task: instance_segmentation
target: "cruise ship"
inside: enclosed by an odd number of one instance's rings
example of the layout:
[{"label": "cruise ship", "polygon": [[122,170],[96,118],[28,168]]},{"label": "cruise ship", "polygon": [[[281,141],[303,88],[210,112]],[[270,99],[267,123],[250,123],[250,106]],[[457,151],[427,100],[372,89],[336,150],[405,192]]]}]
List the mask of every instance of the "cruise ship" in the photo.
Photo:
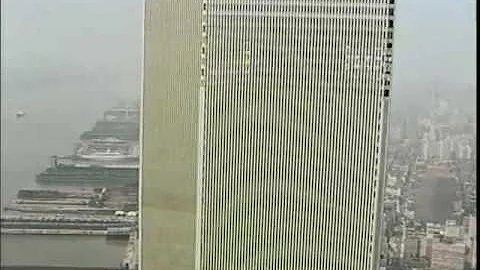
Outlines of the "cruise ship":
[{"label": "cruise ship", "polygon": [[36,181],[40,183],[86,183],[113,182],[121,184],[137,182],[139,173],[139,110],[138,106],[117,106],[105,112],[102,119],[98,120],[92,129],[80,135],[80,140],[74,150],[72,155],[66,156],[52,156],[50,166],[45,170],[36,176]]}]

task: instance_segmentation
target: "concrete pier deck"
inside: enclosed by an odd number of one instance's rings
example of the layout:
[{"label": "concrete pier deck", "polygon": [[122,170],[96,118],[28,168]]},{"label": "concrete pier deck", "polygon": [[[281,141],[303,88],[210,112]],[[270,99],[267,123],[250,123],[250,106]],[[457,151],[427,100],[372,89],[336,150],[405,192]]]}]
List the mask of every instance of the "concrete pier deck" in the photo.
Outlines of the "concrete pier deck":
[{"label": "concrete pier deck", "polygon": [[88,235],[105,236],[107,235],[107,231],[103,230],[83,230],[67,229],[69,230],[61,229],[23,229],[5,228],[0,229],[1,233],[1,234],[26,235]]},{"label": "concrete pier deck", "polygon": [[126,251],[125,256],[122,262],[122,270],[137,270],[138,268],[138,234],[136,230],[133,230],[130,235]]},{"label": "concrete pier deck", "polygon": [[103,208],[69,208],[65,207],[37,206],[28,206],[30,207],[22,206],[8,206],[3,209],[9,211],[19,212],[26,213],[47,213],[70,214],[85,214],[108,215],[113,215],[116,211],[121,209]]},{"label": "concrete pier deck", "polygon": [[12,201],[14,204],[23,205],[72,205],[83,206],[88,205],[89,201],[84,199],[80,199],[56,200],[43,200],[23,199],[17,199]]},{"label": "concrete pier deck", "polygon": [[132,223],[136,223],[137,217],[113,216],[108,216],[104,215],[100,216],[96,215],[70,214],[63,215],[42,213],[41,215],[37,214],[21,213],[23,214],[6,214],[1,216],[1,221],[4,222],[53,222],[51,223],[60,222],[90,223],[125,223],[127,222]]},{"label": "concrete pier deck", "polygon": [[79,267],[59,266],[1,266],[0,269],[3,270],[119,270],[119,268],[113,267],[108,268],[104,267]]}]

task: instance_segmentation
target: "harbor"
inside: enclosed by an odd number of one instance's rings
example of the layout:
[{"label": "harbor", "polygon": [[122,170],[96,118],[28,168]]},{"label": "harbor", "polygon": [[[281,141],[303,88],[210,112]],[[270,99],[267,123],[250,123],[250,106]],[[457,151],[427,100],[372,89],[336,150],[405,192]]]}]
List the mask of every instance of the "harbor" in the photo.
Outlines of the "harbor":
[{"label": "harbor", "polygon": [[[51,157],[49,167],[35,175],[34,181],[41,184],[42,188],[20,189],[12,200],[2,206],[1,227],[1,236],[28,236],[45,237],[66,236],[103,238],[107,241],[124,241],[126,245],[122,260],[117,263],[121,269],[136,269],[138,234],[138,184],[139,150],[138,139],[139,119],[138,106],[125,105],[115,107],[106,111],[101,119],[97,121],[92,129],[81,134],[72,155],[64,156],[55,155]],[[15,265],[4,268],[2,263],[2,269],[17,269]]]}]

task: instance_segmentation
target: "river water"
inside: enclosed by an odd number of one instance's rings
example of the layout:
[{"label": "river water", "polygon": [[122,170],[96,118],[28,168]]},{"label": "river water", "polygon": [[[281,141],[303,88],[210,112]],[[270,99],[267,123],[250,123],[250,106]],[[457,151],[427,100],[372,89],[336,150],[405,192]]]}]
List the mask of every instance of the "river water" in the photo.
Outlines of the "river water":
[{"label": "river water", "polygon": [[1,250],[2,266],[15,265],[21,265],[26,266],[30,265],[41,266],[64,266],[87,267],[118,267],[122,260],[126,245],[126,241],[107,241],[104,237],[86,236],[42,236],[20,235],[2,235],[1,238],[2,249]]}]

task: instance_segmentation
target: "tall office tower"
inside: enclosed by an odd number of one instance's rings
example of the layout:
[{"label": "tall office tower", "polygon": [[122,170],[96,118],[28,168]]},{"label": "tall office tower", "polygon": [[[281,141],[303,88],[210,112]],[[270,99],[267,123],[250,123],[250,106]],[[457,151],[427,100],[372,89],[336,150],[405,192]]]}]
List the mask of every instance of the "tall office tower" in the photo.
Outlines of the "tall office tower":
[{"label": "tall office tower", "polygon": [[369,270],[378,269],[385,167],[385,154],[391,72],[393,25],[393,0],[341,0],[263,1],[259,0],[227,1],[159,1],[147,2],[144,110],[143,229],[143,260],[146,269],[234,269],[344,269]]}]

